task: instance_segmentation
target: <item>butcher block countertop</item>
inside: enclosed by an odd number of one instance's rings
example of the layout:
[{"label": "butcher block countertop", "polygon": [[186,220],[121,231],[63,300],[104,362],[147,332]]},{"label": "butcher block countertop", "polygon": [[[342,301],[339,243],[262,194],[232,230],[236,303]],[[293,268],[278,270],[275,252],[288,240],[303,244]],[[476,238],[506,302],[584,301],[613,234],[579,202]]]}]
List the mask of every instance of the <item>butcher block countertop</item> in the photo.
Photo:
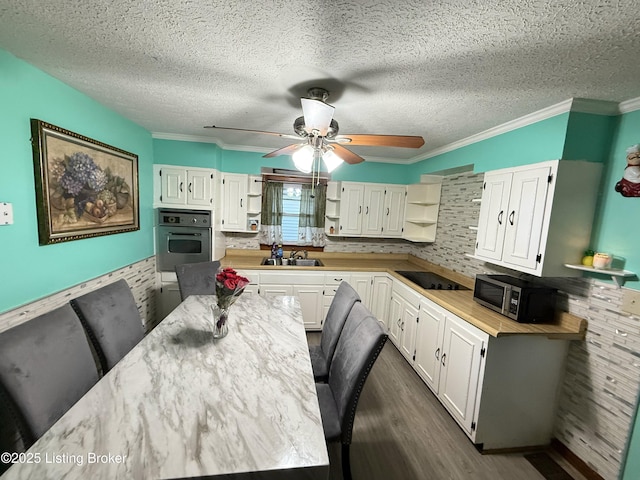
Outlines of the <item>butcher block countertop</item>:
[{"label": "butcher block countertop", "polygon": [[[324,267],[278,266],[260,266],[262,259],[269,256],[270,252],[266,250],[227,249],[226,254],[221,260],[222,266],[229,266],[238,269],[245,269],[271,271],[351,271],[384,272],[389,274],[429,299],[488,334],[495,337],[510,335],[537,335],[566,340],[584,340],[587,321],[566,312],[559,312],[554,323],[544,324],[521,324],[499,314],[479,304],[473,300],[474,279],[408,254],[377,254],[309,252],[309,258],[316,258],[323,261]],[[470,288],[470,290],[425,290],[396,273],[396,271],[430,271]],[[288,249],[284,256],[290,255]]]}]

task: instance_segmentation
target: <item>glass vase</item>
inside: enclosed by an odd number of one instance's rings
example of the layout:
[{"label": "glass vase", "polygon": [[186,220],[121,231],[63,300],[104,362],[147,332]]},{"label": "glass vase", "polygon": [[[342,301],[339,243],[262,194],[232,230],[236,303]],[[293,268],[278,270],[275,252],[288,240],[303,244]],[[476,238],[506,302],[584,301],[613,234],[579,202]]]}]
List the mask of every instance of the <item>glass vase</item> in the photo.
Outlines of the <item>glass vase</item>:
[{"label": "glass vase", "polygon": [[225,337],[228,333],[228,326],[227,322],[229,313],[229,309],[221,308],[217,305],[212,305],[213,323],[213,338],[216,339]]}]

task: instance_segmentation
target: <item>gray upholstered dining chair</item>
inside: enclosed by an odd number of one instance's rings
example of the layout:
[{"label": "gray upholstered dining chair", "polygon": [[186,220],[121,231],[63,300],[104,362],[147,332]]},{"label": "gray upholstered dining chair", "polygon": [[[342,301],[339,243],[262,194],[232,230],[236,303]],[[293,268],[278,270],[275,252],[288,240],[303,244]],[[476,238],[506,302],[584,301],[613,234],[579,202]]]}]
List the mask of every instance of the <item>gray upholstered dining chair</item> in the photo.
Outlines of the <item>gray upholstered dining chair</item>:
[{"label": "gray upholstered dining chair", "polygon": [[354,289],[347,282],[343,281],[339,286],[329,308],[323,327],[321,335],[321,340],[319,345],[313,345],[309,347],[312,366],[313,371],[316,382],[321,381],[326,381],[335,349],[346,319],[355,303],[361,301],[360,297]]},{"label": "gray upholstered dining chair", "polygon": [[0,379],[1,389],[8,398],[10,405],[16,409],[12,416],[17,421],[27,448],[45,432],[99,380],[99,374],[89,342],[80,321],[68,303],[62,307],[58,308],[12,328],[0,334]]},{"label": "gray upholstered dining chair", "polygon": [[120,360],[144,337],[144,329],[135,300],[126,280],[121,279],[115,282],[102,287],[74,299],[70,303],[85,328],[99,359],[103,373],[107,373]]},{"label": "gray upholstered dining chair", "polygon": [[358,401],[366,380],[373,366],[388,337],[379,322],[367,308],[360,303],[356,303],[351,310],[337,344],[330,370],[327,383],[316,383],[316,387],[326,442],[340,442],[342,446],[341,452],[343,479],[351,480],[350,459],[350,448],[353,427]]},{"label": "gray upholstered dining chair", "polygon": [[220,265],[219,261],[204,262],[182,264],[175,267],[181,299],[183,301],[190,295],[215,295],[215,278]]}]

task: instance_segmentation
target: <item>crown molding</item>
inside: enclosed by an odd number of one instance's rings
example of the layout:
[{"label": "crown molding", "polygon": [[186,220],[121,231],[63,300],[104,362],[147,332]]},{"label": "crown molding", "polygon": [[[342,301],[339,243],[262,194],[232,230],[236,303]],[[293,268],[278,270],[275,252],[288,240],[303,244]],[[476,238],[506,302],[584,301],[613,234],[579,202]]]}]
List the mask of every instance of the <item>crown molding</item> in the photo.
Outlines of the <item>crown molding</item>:
[{"label": "crown molding", "polygon": [[619,106],[619,111],[623,114],[632,112],[638,110],[640,110],[640,97],[636,97],[638,98],[631,99],[620,103]]},{"label": "crown molding", "polygon": [[629,108],[640,109],[640,98],[619,104],[614,102],[581,98],[571,98],[564,101],[484,131],[466,138],[443,146],[411,159],[410,163],[415,163],[424,160],[503,134],[567,112],[576,112],[610,116],[614,116],[624,113],[622,109],[623,104],[629,104]]}]

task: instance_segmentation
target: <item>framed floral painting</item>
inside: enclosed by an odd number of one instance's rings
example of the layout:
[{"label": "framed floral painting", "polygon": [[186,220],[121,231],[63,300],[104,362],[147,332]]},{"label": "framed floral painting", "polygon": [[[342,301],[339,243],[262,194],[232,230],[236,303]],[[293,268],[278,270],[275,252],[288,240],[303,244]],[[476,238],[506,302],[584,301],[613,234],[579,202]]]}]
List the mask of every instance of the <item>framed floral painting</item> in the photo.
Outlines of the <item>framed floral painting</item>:
[{"label": "framed floral painting", "polygon": [[36,119],[31,119],[31,127],[36,190],[39,241],[40,245],[44,245],[99,236],[139,230],[138,156]]}]

